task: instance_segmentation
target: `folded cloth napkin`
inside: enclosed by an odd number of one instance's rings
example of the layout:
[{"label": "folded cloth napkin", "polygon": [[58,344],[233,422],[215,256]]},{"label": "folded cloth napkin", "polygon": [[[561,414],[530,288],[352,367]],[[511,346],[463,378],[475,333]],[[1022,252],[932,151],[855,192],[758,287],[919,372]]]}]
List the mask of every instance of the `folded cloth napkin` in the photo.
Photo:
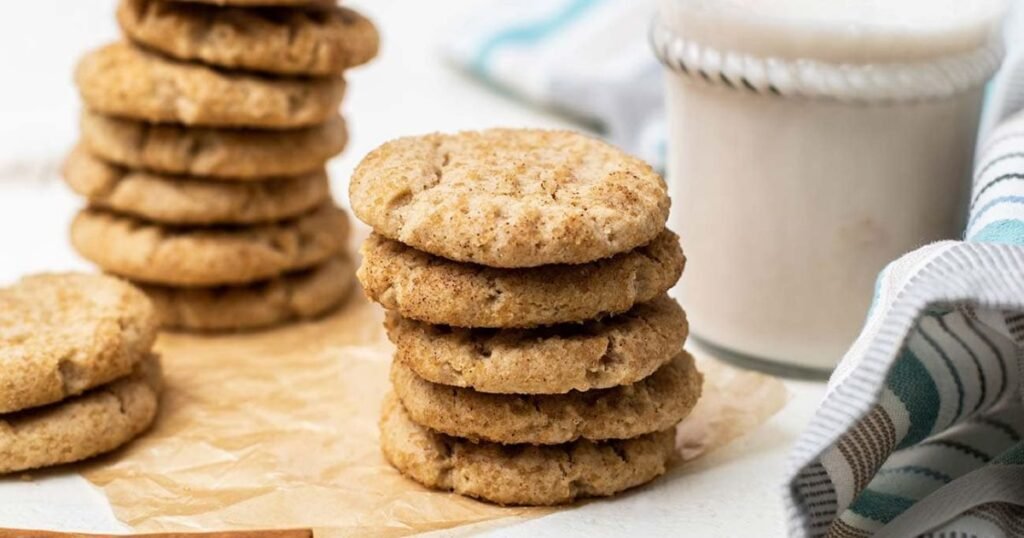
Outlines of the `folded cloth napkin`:
[{"label": "folded cloth napkin", "polygon": [[611,142],[661,168],[664,158],[665,123],[661,66],[652,53],[647,39],[648,29],[655,10],[655,0],[519,0],[514,2],[487,2],[468,20],[458,26],[445,46],[446,56],[458,66],[507,92],[543,107],[569,115],[600,132]]},{"label": "folded cloth napkin", "polygon": [[785,489],[791,536],[869,537],[1024,537],[1024,227],[1024,114],[1021,110],[994,129],[982,143],[978,154],[969,222],[963,242],[948,241],[927,246],[892,263],[880,274],[875,300],[863,330],[832,377],[823,404],[791,452],[789,479]]}]

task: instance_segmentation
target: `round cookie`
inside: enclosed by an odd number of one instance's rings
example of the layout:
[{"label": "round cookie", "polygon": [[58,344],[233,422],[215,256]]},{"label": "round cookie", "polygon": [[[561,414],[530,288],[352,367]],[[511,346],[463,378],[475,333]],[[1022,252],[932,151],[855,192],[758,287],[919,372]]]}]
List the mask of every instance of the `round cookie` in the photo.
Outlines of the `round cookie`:
[{"label": "round cookie", "polygon": [[324,76],[341,74],[345,69],[365,63],[376,55],[379,43],[378,31],[369,20],[353,10],[336,6],[318,9],[221,7],[161,0],[121,0],[117,13],[119,23],[126,35],[134,41],[180,60],[189,60],[231,69],[239,69],[289,75]]},{"label": "round cookie", "polygon": [[350,293],[354,280],[354,265],[346,255],[339,255],[318,266],[304,271],[245,286],[214,288],[179,288],[145,285],[140,286],[154,303],[162,328],[166,329],[200,331],[229,331],[254,329],[322,315],[341,303]]},{"label": "round cookie", "polygon": [[176,61],[143,50],[126,42],[115,42],[92,52],[83,58],[76,69],[75,79],[85,105],[94,112],[155,122],[171,122],[189,125],[232,127],[256,127],[270,129],[286,129],[323,123],[335,115],[345,92],[345,82],[341,77],[309,78],[275,78],[238,72],[219,71],[203,65]]},{"label": "round cookie", "polygon": [[426,252],[457,261],[496,267],[532,267],[550,264],[580,264],[604,258],[647,244],[663,231],[670,207],[665,181],[646,163],[598,140],[574,132],[521,129],[492,129],[481,131],[402,138],[386,143],[368,154],[355,170],[350,185],[350,200],[355,214],[380,234]]},{"label": "round cookie", "polygon": [[287,178],[271,178],[261,182],[226,182],[183,176],[169,176],[134,170],[115,165],[93,156],[81,147],[76,147],[64,162],[63,175],[67,184],[76,192],[86,198],[92,206],[106,209],[156,222],[181,225],[204,224],[244,224],[275,221],[295,217],[309,211],[330,199],[328,179],[324,171]]},{"label": "round cookie", "polygon": [[71,243],[81,255],[109,272],[147,283],[189,287],[251,283],[313,266],[326,260],[342,250],[347,240],[349,226],[344,212],[330,204],[325,204],[313,212],[289,221],[248,227],[192,228],[165,227],[95,209],[85,209],[76,216],[71,227]]},{"label": "round cookie", "polygon": [[551,505],[569,503],[579,498],[606,496],[649,482],[664,473],[675,452],[675,427],[626,440],[595,442],[582,439],[569,444],[545,446],[525,445],[510,446],[484,442],[478,443],[434,432],[413,422],[394,396],[390,394],[385,399],[380,427],[381,445],[385,458],[403,474],[428,487],[448,491],[506,505]]},{"label": "round cookie", "polygon": [[582,438],[591,440],[626,439],[672,427],[688,415],[701,395],[702,378],[689,354],[683,351],[652,375],[634,384],[588,391],[554,395],[519,395],[482,393],[469,389],[431,383],[420,378],[410,369],[397,361],[392,364],[391,378],[395,392],[413,421],[436,431],[464,438],[510,444],[559,444]]},{"label": "round cookie", "polygon": [[129,374],[135,365],[147,355],[156,337],[157,321],[151,304],[140,291],[124,281],[109,276],[67,273],[63,274],[45,274],[26,277],[10,287],[0,289],[0,415],[60,401]]},{"label": "round cookie", "polygon": [[322,169],[326,161],[343,150],[348,139],[345,121],[337,114],[325,123],[307,128],[287,130],[220,129],[216,128],[188,127],[172,124],[156,124],[101,115],[85,110],[80,119],[81,142],[90,152],[106,160],[126,166],[167,173],[207,176],[230,180],[261,180],[266,177],[311,173]]},{"label": "round cookie", "polygon": [[387,334],[396,347],[395,358],[424,380],[443,385],[472,388],[478,392],[512,394],[562,394],[573,390],[584,391],[631,384],[647,377],[670,360],[682,349],[688,330],[685,314],[675,300],[663,295],[650,302],[638,305],[626,313],[600,321],[524,330],[456,329],[406,319],[389,312],[386,319]]},{"label": "round cookie", "polygon": [[161,384],[161,373],[158,359],[151,355],[141,361],[129,375],[80,395],[56,404],[9,415],[0,415],[0,474],[27,470],[79,461],[111,451],[123,445],[148,428],[157,414]]},{"label": "round cookie", "polygon": [[363,259],[358,275],[368,297],[404,317],[435,324],[463,327],[524,328],[588,320],[627,311],[636,304],[652,300],[672,287],[682,274],[685,260],[677,235],[665,229],[653,242],[632,251],[587,264],[544,266],[526,269],[496,269],[454,262],[422,252],[372,233],[361,247]]}]

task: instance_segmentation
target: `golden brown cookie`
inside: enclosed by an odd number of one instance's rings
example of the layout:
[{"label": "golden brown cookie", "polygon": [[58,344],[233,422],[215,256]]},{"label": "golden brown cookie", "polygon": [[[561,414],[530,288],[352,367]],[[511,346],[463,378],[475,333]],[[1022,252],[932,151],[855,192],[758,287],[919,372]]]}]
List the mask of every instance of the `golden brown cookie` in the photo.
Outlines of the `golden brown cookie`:
[{"label": "golden brown cookie", "polygon": [[503,443],[560,444],[581,438],[593,440],[625,439],[670,428],[687,416],[701,395],[702,377],[696,368],[692,357],[684,351],[649,377],[631,385],[554,395],[524,395],[492,394],[432,383],[421,378],[400,362],[393,362],[391,376],[394,390],[413,421],[436,431],[459,437]]},{"label": "golden brown cookie", "polygon": [[341,74],[345,69],[366,63],[376,55],[379,43],[378,31],[369,20],[353,10],[336,6],[319,9],[223,7],[165,0],[121,0],[117,13],[121,28],[129,38],[136,42],[178,59],[195,61],[219,67],[291,75],[322,76]]},{"label": "golden brown cookie", "polygon": [[0,416],[0,473],[9,473],[79,461],[111,451],[123,445],[147,429],[157,415],[161,385],[161,374],[159,360],[151,354],[139,362],[129,375],[79,395],[55,404]]},{"label": "golden brown cookie", "polygon": [[354,284],[354,265],[347,255],[341,254],[313,268],[249,285],[211,288],[177,288],[162,286],[140,285],[153,302],[163,329],[199,331],[229,331],[255,329],[292,321],[318,317],[340,304],[349,294]]},{"label": "golden brown cookie", "polygon": [[171,0],[182,3],[195,3],[225,6],[281,6],[304,7],[318,7],[331,6],[336,4],[338,0]]},{"label": "golden brown cookie", "polygon": [[124,281],[109,276],[67,273],[63,274],[45,274],[26,277],[10,287],[0,289],[0,413],[7,413],[57,402],[126,375],[147,355],[156,337],[157,323],[151,304],[140,291]]},{"label": "golden brown cookie", "polygon": [[90,205],[160,223],[184,225],[191,224],[243,224],[275,221],[295,217],[309,211],[330,199],[330,192],[326,173],[322,171],[288,178],[271,178],[261,182],[224,182],[186,176],[171,176],[130,169],[115,165],[93,156],[81,147],[76,147],[64,163],[63,176],[70,187],[89,201]]},{"label": "golden brown cookie", "polygon": [[506,268],[566,263],[579,264],[609,257],[651,242],[664,228],[670,205],[665,182],[649,165],[601,141],[574,132],[521,129],[492,129],[481,131],[402,138],[386,143],[366,156],[354,172],[350,185],[350,200],[355,214],[380,234],[426,252],[453,260]]},{"label": "golden brown cookie", "polygon": [[85,209],[76,216],[71,227],[72,244],[81,255],[111,273],[148,283],[187,287],[244,284],[275,277],[284,273],[314,266],[342,251],[347,240],[349,226],[344,212],[329,203],[310,213],[289,221],[247,227],[193,228],[165,227],[95,209]]},{"label": "golden brown cookie", "polygon": [[143,50],[126,42],[115,42],[92,52],[83,58],[76,69],[75,79],[85,105],[95,112],[153,122],[171,122],[189,125],[226,127],[256,127],[270,129],[283,129],[309,126],[325,122],[336,114],[345,91],[345,81],[340,77],[308,78],[276,78],[238,72],[221,71],[199,64],[176,61]]},{"label": "golden brown cookie", "polygon": [[155,124],[101,115],[85,110],[81,116],[81,143],[93,154],[111,162],[130,167],[174,174],[183,174],[242,180],[260,180],[268,176],[296,175],[321,170],[328,159],[344,149],[348,138],[345,121],[337,114],[323,124],[307,128],[287,130],[224,129],[180,126],[173,124]]},{"label": "golden brown cookie", "polygon": [[421,378],[436,384],[471,388],[479,392],[513,394],[561,394],[572,390],[581,391],[631,384],[647,377],[674,357],[682,349],[688,330],[685,314],[675,300],[663,295],[650,302],[638,305],[626,313],[603,320],[534,329],[456,329],[409,320],[389,312],[386,319],[387,334],[396,347],[395,358]]},{"label": "golden brown cookie", "polygon": [[390,394],[385,399],[380,427],[382,450],[387,460],[403,474],[428,487],[448,491],[506,505],[549,505],[569,503],[579,498],[606,496],[649,482],[664,473],[675,452],[675,428],[648,434],[633,439],[597,442],[583,439],[567,444],[545,446],[525,445],[506,445],[484,442],[478,443],[434,432],[413,422],[394,396]]},{"label": "golden brown cookie", "polygon": [[665,229],[653,242],[632,251],[599,261],[577,265],[555,265],[524,269],[499,269],[454,262],[416,250],[373,233],[361,246],[363,258],[358,275],[368,297],[405,317],[430,323],[463,327],[520,328],[588,320],[625,312],[637,304],[651,300],[671,288],[680,277],[686,262],[677,235]]}]

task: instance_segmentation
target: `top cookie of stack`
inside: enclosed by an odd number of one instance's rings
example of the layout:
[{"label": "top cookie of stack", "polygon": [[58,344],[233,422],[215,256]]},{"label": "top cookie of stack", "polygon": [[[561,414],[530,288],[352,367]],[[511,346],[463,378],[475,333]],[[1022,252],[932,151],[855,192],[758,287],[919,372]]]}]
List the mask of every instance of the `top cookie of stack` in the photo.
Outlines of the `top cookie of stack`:
[{"label": "top cookie of stack", "polygon": [[691,411],[700,394],[701,377],[683,346],[688,331],[684,312],[665,292],[680,278],[685,260],[675,235],[664,227],[670,205],[663,179],[646,164],[602,142],[571,132],[495,129],[477,132],[404,138],[383,145],[363,159],[350,183],[353,212],[375,230],[362,247],[363,263],[357,274],[369,296],[389,310],[385,326],[397,349],[392,370],[393,395],[386,402],[380,431],[385,456],[403,473],[426,485],[506,504],[556,504],[586,496],[609,495],[660,476],[674,451],[674,426]]},{"label": "top cookie of stack", "polygon": [[121,0],[116,15],[127,40],[106,45],[82,58],[75,76],[85,106],[81,119],[81,141],[66,161],[64,172],[69,186],[88,199],[90,207],[80,213],[72,227],[72,243],[81,254],[106,270],[137,282],[154,301],[164,327],[209,330],[253,328],[316,315],[339,303],[350,289],[354,268],[344,249],[348,231],[347,216],[332,202],[324,163],[345,148],[348,131],[337,110],[346,90],[344,72],[375,57],[379,39],[374,25],[355,11],[319,0],[235,0],[211,2],[172,0]]}]

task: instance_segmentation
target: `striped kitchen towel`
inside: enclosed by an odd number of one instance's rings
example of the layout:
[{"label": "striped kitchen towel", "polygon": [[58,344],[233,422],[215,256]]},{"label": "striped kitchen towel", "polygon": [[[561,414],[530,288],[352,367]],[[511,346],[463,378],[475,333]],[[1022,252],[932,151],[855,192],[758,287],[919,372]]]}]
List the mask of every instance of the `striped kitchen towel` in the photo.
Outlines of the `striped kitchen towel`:
[{"label": "striped kitchen towel", "polygon": [[879,277],[875,300],[863,331],[831,379],[825,401],[793,449],[785,494],[792,536],[867,537],[1024,537],[1024,111],[1019,111],[992,131],[978,154],[970,218],[963,242],[939,242],[916,251],[889,265]]},{"label": "striped kitchen towel", "polygon": [[453,32],[443,51],[453,63],[492,85],[544,108],[568,115],[599,132],[611,142],[663,169],[665,125],[661,66],[652,53],[647,38],[650,23],[655,11],[656,0],[517,0],[485,3]]}]

